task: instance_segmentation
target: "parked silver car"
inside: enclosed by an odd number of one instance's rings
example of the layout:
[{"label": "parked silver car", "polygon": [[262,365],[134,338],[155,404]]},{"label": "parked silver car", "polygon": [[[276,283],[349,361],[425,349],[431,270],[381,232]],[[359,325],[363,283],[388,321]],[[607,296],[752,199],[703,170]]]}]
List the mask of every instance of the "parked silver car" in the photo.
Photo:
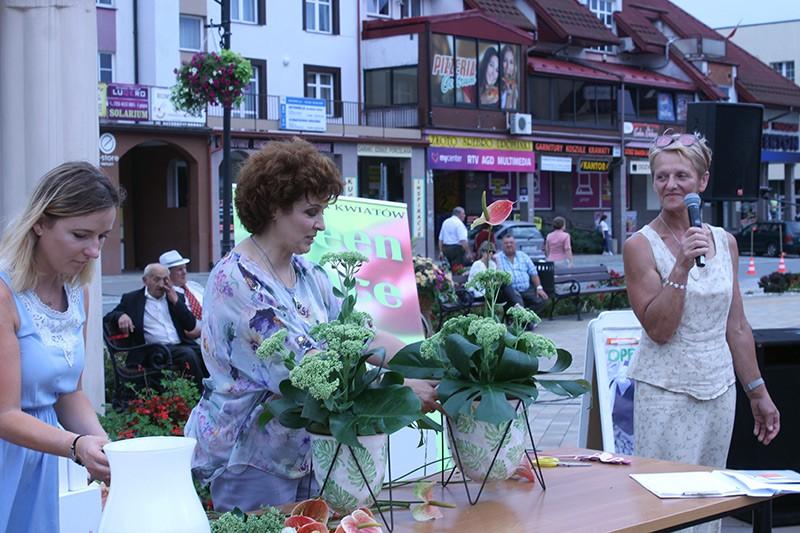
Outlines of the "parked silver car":
[{"label": "parked silver car", "polygon": [[[493,234],[496,239],[498,250],[502,248],[501,242],[504,235],[511,233],[514,237],[517,245],[517,249],[524,252],[530,256],[532,260],[544,259],[545,255],[544,250],[544,239],[541,233],[533,223],[518,221],[507,221],[493,228]],[[469,242],[470,246],[474,251],[474,241],[475,237],[482,228],[478,227],[469,231]]]}]

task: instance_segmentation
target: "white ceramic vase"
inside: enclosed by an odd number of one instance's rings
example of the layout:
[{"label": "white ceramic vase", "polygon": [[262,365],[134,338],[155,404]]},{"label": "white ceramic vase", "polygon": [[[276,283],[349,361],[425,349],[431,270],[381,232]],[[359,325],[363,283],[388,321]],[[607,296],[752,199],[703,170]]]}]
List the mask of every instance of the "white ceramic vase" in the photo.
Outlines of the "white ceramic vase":
[{"label": "white ceramic vase", "polygon": [[[480,482],[488,475],[488,481],[506,480],[513,475],[523,456],[525,449],[525,422],[523,412],[524,406],[521,406],[504,440],[503,435],[508,423],[492,424],[477,420],[471,415],[461,414],[451,419],[450,430],[447,435],[452,461],[458,467],[458,462],[454,445],[458,447],[458,456],[461,462],[463,474],[473,481]],[[500,450],[490,473],[489,468],[498,446]],[[508,401],[516,409],[518,400]],[[478,404],[472,406],[473,411]]]},{"label": "white ceramic vase", "polygon": [[[318,487],[322,488],[329,470],[333,467],[321,497],[339,514],[348,514],[361,506],[369,506],[373,503],[370,489],[377,498],[381,490],[386,467],[387,455],[387,434],[357,437],[363,448],[352,448],[342,444],[334,464],[334,457],[338,443],[333,436],[311,434],[311,447],[313,462],[313,471]],[[363,476],[353,458],[353,453],[357,457]],[[369,486],[364,480],[366,476]]]},{"label": "white ceramic vase", "polygon": [[191,460],[196,441],[190,437],[146,437],[117,441],[103,446],[111,467],[111,486],[99,527],[99,533],[210,533],[209,521],[193,485],[191,474]]}]

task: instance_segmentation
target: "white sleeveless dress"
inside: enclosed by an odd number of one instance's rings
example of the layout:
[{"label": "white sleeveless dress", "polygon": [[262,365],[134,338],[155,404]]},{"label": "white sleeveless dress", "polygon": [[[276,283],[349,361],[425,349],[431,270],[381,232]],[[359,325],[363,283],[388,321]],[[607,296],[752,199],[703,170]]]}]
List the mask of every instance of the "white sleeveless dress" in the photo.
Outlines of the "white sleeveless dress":
[{"label": "white sleeveless dress", "polygon": [[[627,375],[635,381],[634,410],[635,455],[678,462],[718,467],[725,467],[734,422],[736,394],[732,356],[725,337],[727,321],[733,294],[733,269],[726,231],[711,226],[716,251],[715,256],[707,261],[704,268],[693,267],[689,276],[681,322],[672,338],[665,344],[656,344],[643,330],[639,350]],[[676,260],[659,235],[647,225],[638,232],[648,239],[662,281],[667,279]],[[684,530],[696,532],[715,532],[720,530],[720,522],[716,521]]]}]

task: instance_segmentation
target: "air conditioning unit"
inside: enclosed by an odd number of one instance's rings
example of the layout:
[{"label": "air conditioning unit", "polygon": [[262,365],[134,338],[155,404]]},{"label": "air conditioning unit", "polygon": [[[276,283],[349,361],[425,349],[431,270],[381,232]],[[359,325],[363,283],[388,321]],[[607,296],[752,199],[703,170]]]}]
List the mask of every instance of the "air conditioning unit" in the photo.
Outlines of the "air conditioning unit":
[{"label": "air conditioning unit", "polygon": [[532,117],[530,114],[516,113],[510,113],[508,117],[510,133],[520,135],[531,134],[532,130]]}]

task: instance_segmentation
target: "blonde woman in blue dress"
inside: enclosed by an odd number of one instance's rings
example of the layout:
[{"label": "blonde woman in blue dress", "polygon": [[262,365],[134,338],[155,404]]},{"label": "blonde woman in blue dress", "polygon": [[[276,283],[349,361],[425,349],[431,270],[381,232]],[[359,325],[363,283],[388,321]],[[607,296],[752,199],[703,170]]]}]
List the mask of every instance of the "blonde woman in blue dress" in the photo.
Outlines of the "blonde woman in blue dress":
[{"label": "blonde woman in blue dress", "polygon": [[87,397],[81,390],[87,299],[86,289],[102,246],[113,226],[120,199],[119,192],[103,173],[88,163],[64,163],[49,172],[38,185],[22,215],[10,223],[0,246],[0,495],[0,532],[57,532],[59,528],[57,456],[68,457],[87,468],[92,478],[109,482],[110,471],[102,447],[108,440]]},{"label": "blonde woman in blue dress", "polygon": [[[712,154],[703,137],[690,134],[665,134],[655,139],[649,154],[654,189],[662,205],[657,217],[628,240],[624,247],[624,262],[629,301],[644,330],[637,355],[627,375],[635,381],[634,412],[635,455],[720,468],[725,467],[734,421],[736,396],[735,373],[748,396],[755,422],[754,436],[766,446],[780,430],[779,413],[772,401],[757,366],[753,335],[744,313],[742,298],[737,278],[738,251],[735,239],[721,228],[705,225],[701,228],[690,227],[684,197],[690,193],[702,193],[707,187]],[[698,526],[697,530],[719,531],[718,522]],[[695,258],[701,255],[706,257],[706,267],[696,267]]]}]

